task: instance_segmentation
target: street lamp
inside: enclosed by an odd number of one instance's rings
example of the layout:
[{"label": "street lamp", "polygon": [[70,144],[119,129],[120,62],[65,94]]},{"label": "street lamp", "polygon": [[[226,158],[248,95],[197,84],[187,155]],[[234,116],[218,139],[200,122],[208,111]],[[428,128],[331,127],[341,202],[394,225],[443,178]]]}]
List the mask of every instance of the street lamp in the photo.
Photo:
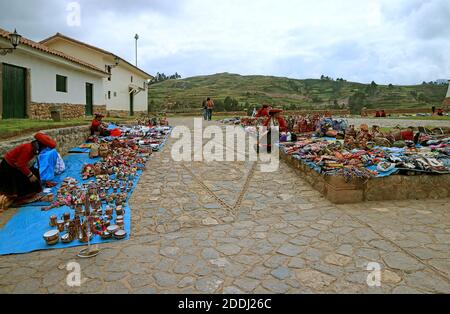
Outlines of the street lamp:
[{"label": "street lamp", "polygon": [[134,38],[135,38],[135,54],[136,68],[138,65],[138,44],[139,36],[137,33]]},{"label": "street lamp", "polygon": [[17,33],[16,28],[13,33],[10,34],[10,41],[13,48],[0,48],[0,55],[5,55],[9,53],[12,53],[20,44],[22,36]]}]

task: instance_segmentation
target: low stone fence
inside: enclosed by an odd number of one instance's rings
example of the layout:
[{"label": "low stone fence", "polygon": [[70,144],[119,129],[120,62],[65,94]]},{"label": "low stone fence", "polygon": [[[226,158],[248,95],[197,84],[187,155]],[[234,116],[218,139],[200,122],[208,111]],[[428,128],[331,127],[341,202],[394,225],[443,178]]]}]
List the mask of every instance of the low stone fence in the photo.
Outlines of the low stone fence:
[{"label": "low stone fence", "polygon": [[331,202],[337,204],[343,204],[358,203],[368,201],[388,201],[399,200],[440,199],[450,197],[450,175],[419,175],[415,176],[395,175],[383,178],[374,178],[367,180],[355,179],[350,182],[346,182],[343,176],[324,176],[307,166],[304,162],[284,153],[280,153],[282,159],[299,173],[298,174],[314,188],[324,195]]},{"label": "low stone fence", "polygon": [[[52,137],[56,141],[57,145],[57,149],[59,153],[63,156],[67,154],[69,150],[73,148],[78,146],[84,142],[90,134],[89,126],[78,126],[76,127],[70,127],[66,128],[54,129],[42,131]],[[6,152],[19,145],[25,143],[30,142],[34,140],[33,135],[26,136],[10,140],[0,141],[0,159],[2,159]]]}]

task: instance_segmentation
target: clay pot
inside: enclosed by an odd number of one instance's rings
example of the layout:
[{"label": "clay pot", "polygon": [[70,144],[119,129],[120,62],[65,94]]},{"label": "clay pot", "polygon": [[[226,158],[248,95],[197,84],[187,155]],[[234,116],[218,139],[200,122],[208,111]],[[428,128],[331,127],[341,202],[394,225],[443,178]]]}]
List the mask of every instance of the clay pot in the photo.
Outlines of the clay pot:
[{"label": "clay pot", "polygon": [[58,220],[56,215],[52,215],[50,218],[50,223],[48,224],[52,227],[56,227],[57,225],[57,220]]},{"label": "clay pot", "polygon": [[63,232],[65,229],[65,224],[66,224],[64,220],[58,220],[57,223],[57,225],[59,232]]},{"label": "clay pot", "polygon": [[55,245],[57,242],[58,244],[60,232],[57,230],[53,230],[46,232],[43,236],[44,240],[46,241],[47,245]]},{"label": "clay pot", "polygon": [[64,213],[63,218],[66,223],[70,221],[71,217],[70,213],[66,213],[68,212]]},{"label": "clay pot", "polygon": [[114,237],[118,240],[122,240],[122,239],[126,238],[127,234],[126,231],[122,230],[118,230],[118,231],[114,233]]}]

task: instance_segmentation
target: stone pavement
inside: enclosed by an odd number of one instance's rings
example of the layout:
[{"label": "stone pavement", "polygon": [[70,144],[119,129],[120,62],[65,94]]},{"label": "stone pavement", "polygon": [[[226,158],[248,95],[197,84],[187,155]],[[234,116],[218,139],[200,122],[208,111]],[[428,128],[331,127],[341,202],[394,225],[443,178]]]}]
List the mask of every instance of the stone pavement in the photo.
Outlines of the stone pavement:
[{"label": "stone pavement", "polygon": [[[37,252],[29,254],[0,257],[0,293],[336,293],[450,293],[450,206],[448,200],[381,202],[336,206],[324,199],[282,162],[279,171],[274,173],[260,173],[259,165],[249,162],[221,163],[176,163],[171,158],[172,139],[162,152],[154,155],[132,198],[133,220],[131,240],[104,245],[100,256],[86,261],[75,258],[80,248]],[[75,261],[81,264],[83,282],[82,287],[72,288],[66,285],[66,264]],[[371,288],[367,285],[368,263],[377,263],[382,267],[380,287]],[[191,119],[173,119],[171,125],[192,125]]]}]

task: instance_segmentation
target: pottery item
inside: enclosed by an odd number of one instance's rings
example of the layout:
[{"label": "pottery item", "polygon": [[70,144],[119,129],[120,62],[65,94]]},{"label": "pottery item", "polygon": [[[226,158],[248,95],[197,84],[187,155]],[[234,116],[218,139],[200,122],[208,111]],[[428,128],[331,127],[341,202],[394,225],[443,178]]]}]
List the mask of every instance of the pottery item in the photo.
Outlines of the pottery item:
[{"label": "pottery item", "polygon": [[67,233],[65,234],[61,237],[61,239],[62,243],[67,244],[72,242],[73,240],[70,235],[71,234]]},{"label": "pottery item", "polygon": [[60,232],[57,230],[53,230],[46,232],[43,236],[44,240],[46,241],[47,245],[55,245],[57,242],[58,244]]},{"label": "pottery item", "polygon": [[120,240],[124,239],[127,235],[126,231],[122,230],[118,230],[118,231],[114,233],[114,237],[118,240]]},{"label": "pottery item", "polygon": [[48,224],[52,227],[56,227],[57,225],[57,220],[58,220],[56,215],[52,215],[50,218],[50,223]]},{"label": "pottery item", "polygon": [[121,229],[120,228],[118,225],[112,225],[107,228],[107,232],[111,233],[112,234],[113,234]]},{"label": "pottery item", "polygon": [[64,220],[58,220],[57,223],[57,225],[59,232],[63,232],[65,229],[65,224]]},{"label": "pottery item", "polygon": [[111,238],[112,236],[112,234],[107,231],[105,231],[101,234],[101,238],[104,240],[107,240]]},{"label": "pottery item", "polygon": [[69,221],[70,221],[71,217],[70,213],[66,213],[68,212],[64,213],[63,218],[66,223]]}]

